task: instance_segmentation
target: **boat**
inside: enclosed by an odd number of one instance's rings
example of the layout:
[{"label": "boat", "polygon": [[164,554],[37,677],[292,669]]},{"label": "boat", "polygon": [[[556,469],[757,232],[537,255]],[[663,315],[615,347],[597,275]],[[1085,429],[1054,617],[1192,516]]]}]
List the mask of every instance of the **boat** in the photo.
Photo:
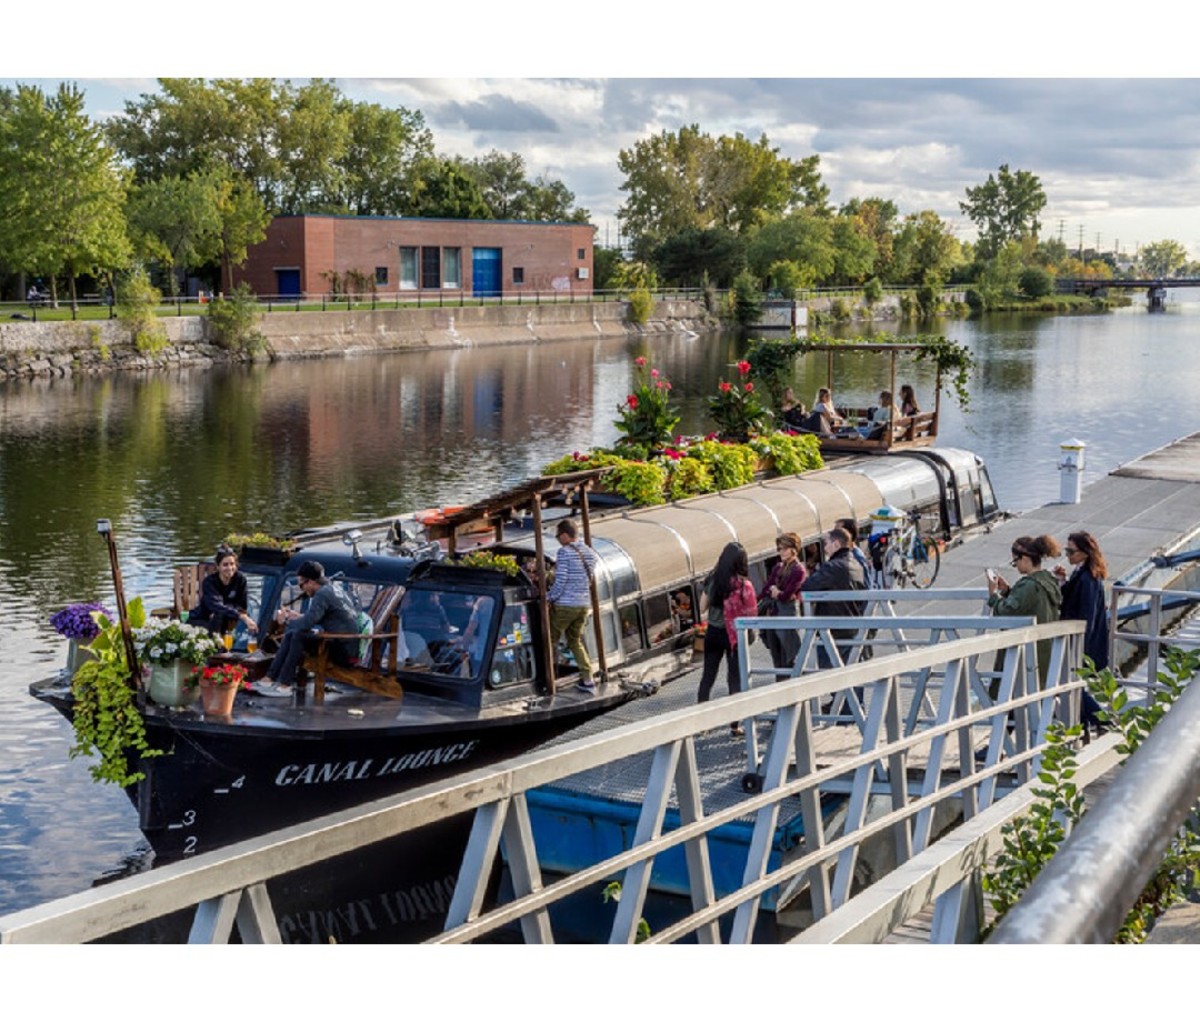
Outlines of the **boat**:
[{"label": "boat", "polygon": [[[362,641],[379,649],[367,673],[385,683],[357,685],[352,671],[314,677],[290,701],[241,692],[228,718],[205,716],[197,706],[169,707],[138,698],[150,746],[168,753],[136,763],[145,776],[126,789],[157,862],[173,861],[376,799],[524,752],[635,698],[649,697],[692,666],[698,620],[679,613],[681,591],[698,609],[701,585],[724,545],[734,539],[746,545],[755,585],[761,585],[774,560],[776,536],[787,530],[802,536],[809,560],[821,558],[820,536],[840,517],[864,522],[882,504],[921,512],[947,541],[1000,515],[984,463],[968,450],[924,450],[852,459],[804,475],[769,478],[742,487],[652,507],[591,506],[589,498],[606,469],[532,479],[475,504],[367,522],[349,522],[292,533],[290,551],[242,549],[241,568],[248,577],[252,611],[264,635],[278,608],[300,600],[296,571],[305,560],[320,560],[328,577],[363,608],[369,628]],[[578,518],[597,559],[589,648],[603,679],[594,694],[579,690],[570,655],[546,642],[545,570],[534,580],[511,567],[530,558],[548,568],[547,543],[564,515]],[[64,671],[31,685],[31,694],[72,718],[71,677]],[[246,652],[247,635],[238,632],[230,656],[261,671],[266,659]],[[436,868],[444,870],[463,831],[437,843]],[[465,651],[460,640],[473,613],[482,642]],[[439,603],[445,617],[432,627],[430,608]],[[405,858],[416,871],[416,853]]]}]

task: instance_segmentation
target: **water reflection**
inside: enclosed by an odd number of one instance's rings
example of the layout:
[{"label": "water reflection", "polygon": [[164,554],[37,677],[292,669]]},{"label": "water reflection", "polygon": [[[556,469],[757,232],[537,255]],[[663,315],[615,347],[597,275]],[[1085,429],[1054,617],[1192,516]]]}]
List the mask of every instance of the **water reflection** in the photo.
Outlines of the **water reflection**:
[{"label": "water reflection", "polygon": [[[684,433],[708,431],[707,400],[745,348],[731,335],[661,335],[629,340],[585,340],[530,347],[479,348],[140,375],[0,384],[0,590],[7,596],[0,679],[0,911],[83,888],[139,846],[134,814],[121,792],[90,782],[85,762],[67,760],[68,726],[26,693],[28,682],[63,660],[64,644],[47,625],[50,613],[75,599],[111,598],[106,554],[94,531],[96,516],[113,519],[129,591],[157,604],[167,601],[171,565],[210,555],[215,542],[231,531],[272,531],[470,500],[530,476],[566,451],[615,441],[614,412],[629,391],[634,356],[646,355],[671,379]],[[949,321],[935,328],[971,347],[979,362],[968,415],[944,397],[941,443],[975,449],[987,458],[1001,503],[1018,510],[1056,499],[1058,443],[1072,436],[1087,442],[1088,483],[1121,462],[1200,427],[1194,412],[1200,367],[1193,353],[1200,307],[1184,302],[1166,315],[1148,316],[1139,307],[1104,317]],[[838,401],[869,405],[890,382],[890,360],[838,352],[808,356],[797,363],[793,387],[808,406],[833,366]],[[924,407],[933,407],[934,368],[902,357],[895,382],[913,384]]]}]

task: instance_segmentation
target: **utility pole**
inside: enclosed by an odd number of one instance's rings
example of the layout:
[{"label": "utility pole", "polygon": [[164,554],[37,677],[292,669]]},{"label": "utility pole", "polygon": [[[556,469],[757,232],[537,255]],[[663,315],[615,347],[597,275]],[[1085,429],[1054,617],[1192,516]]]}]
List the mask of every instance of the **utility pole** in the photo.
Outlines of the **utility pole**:
[{"label": "utility pole", "polygon": [[1082,262],[1083,258],[1083,238],[1084,228],[1082,223],[1079,228],[1079,242],[1078,257]]}]

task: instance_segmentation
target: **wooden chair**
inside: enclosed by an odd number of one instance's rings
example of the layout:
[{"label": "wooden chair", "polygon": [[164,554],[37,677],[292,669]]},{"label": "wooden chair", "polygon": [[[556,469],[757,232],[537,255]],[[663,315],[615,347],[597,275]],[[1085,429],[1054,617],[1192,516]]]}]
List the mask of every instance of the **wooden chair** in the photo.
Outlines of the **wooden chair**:
[{"label": "wooden chair", "polygon": [[[380,588],[367,612],[373,632],[348,634],[319,632],[316,652],[305,657],[304,668],[314,674],[314,704],[323,705],[326,682],[332,680],[348,684],[374,694],[399,699],[403,698],[403,689],[396,679],[398,660],[399,618],[398,610],[404,591],[401,585]],[[368,644],[368,655],[352,666],[333,663],[329,641],[351,639]],[[388,652],[386,666],[383,657],[385,646]]]},{"label": "wooden chair", "polygon": [[189,612],[200,604],[202,585],[205,578],[217,569],[212,561],[206,561],[175,568],[173,578],[173,605],[168,608],[156,608],[151,611],[151,616],[161,618],[179,618],[183,612]]}]

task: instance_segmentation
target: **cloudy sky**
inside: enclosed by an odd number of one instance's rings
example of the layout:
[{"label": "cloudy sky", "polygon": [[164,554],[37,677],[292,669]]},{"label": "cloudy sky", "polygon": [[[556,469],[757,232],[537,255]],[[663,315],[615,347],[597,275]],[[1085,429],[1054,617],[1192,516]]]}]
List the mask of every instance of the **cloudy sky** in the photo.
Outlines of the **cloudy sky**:
[{"label": "cloudy sky", "polygon": [[[13,73],[49,87],[62,78],[79,82],[95,118],[120,112],[124,100],[155,90],[155,74],[327,76],[352,98],[422,111],[441,153],[474,156],[495,149],[522,153],[530,173],[562,178],[599,227],[597,242],[615,244],[621,193],[617,153],[652,134],[694,123],[710,134],[766,135],[785,157],[817,155],[834,204],[866,195],[890,198],[904,214],[932,207],[969,240],[975,231],[957,208],[966,187],[981,183],[1003,163],[1038,174],[1048,197],[1041,234],[1132,253],[1139,244],[1174,237],[1200,258],[1200,80],[1165,76],[1193,60],[1171,32],[1154,31],[1143,49],[1126,45],[1145,25],[1111,23],[1100,35],[1086,36],[1069,14],[1055,22],[1046,5],[1009,3],[1003,25],[974,25],[961,4],[927,3],[924,20],[910,3],[902,24],[864,29],[870,7],[824,13],[821,23],[796,6],[757,6],[748,22],[732,26],[729,11],[701,25],[683,12],[648,17],[623,2],[605,5],[606,19],[580,28],[549,7],[494,23],[496,5],[461,8],[470,39],[451,38],[451,28],[432,14],[424,25],[381,12],[377,31],[342,21],[286,55],[260,41],[280,36],[268,17],[256,44],[219,56],[193,45],[199,21],[184,19],[177,33],[189,45],[157,54],[174,65],[136,76],[137,60],[97,48],[90,34],[67,75],[61,55],[20,54]],[[317,41],[341,39],[332,52]]]}]

